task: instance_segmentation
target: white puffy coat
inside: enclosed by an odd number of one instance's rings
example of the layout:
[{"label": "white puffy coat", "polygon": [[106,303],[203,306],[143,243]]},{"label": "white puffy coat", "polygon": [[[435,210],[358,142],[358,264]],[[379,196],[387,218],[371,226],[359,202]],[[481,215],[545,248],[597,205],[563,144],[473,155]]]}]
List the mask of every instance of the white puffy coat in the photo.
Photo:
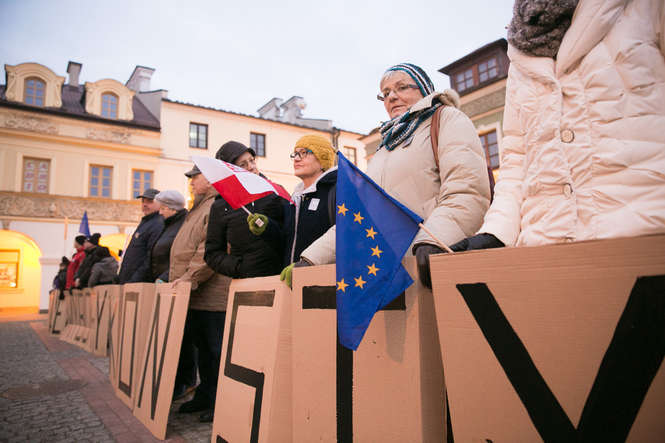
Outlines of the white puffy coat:
[{"label": "white puffy coat", "polygon": [[661,0],[580,0],[571,24],[562,42],[556,59],[529,56],[510,46],[508,52],[511,62],[508,78],[500,170],[493,202],[478,232],[492,233],[507,245],[534,245],[569,241],[665,233],[665,2]]}]

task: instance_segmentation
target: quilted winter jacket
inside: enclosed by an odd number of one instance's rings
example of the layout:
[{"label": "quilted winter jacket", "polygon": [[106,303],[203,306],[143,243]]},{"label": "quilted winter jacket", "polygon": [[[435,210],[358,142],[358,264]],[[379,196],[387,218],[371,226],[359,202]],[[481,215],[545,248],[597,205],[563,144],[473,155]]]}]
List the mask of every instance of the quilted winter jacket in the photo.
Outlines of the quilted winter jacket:
[{"label": "quilted winter jacket", "polygon": [[[381,149],[371,158],[366,174],[392,196],[424,219],[424,225],[439,239],[449,245],[475,233],[480,226],[489,204],[490,194],[486,160],[480,141],[473,123],[457,107],[457,102],[446,93],[433,93],[411,106],[413,111],[429,107],[434,97],[439,96],[447,104],[441,113],[439,123],[438,153],[440,170],[436,168],[430,137],[431,118],[422,123],[415,131],[411,143],[398,146],[392,151]],[[335,226],[329,230],[300,255],[315,265],[335,262]],[[420,230],[412,243],[436,244],[427,233]]]},{"label": "quilted winter jacket", "polygon": [[500,170],[492,205],[479,232],[491,233],[507,245],[534,245],[592,239],[665,233],[665,1],[661,0],[581,0],[555,59],[529,56],[510,46],[508,52],[511,62],[508,76]]},{"label": "quilted winter jacket", "polygon": [[171,246],[170,255],[169,281],[180,280],[191,282],[190,309],[209,311],[226,311],[228,292],[231,280],[229,277],[216,273],[205,264],[204,257],[206,237],[208,226],[210,209],[218,192],[211,187],[204,196],[197,196],[191,209],[187,215]]}]

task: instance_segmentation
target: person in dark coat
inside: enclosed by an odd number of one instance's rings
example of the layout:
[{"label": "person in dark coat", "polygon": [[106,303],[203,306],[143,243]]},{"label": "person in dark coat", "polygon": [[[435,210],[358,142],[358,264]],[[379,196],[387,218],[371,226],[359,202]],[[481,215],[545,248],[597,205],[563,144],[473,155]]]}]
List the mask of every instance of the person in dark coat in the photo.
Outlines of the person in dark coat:
[{"label": "person in dark coat", "polygon": [[110,253],[108,249],[104,247],[97,247],[94,253],[99,257],[99,261],[94,264],[88,282],[88,287],[93,287],[99,285],[111,284],[115,283],[117,276],[118,265],[116,260]]},{"label": "person in dark coat", "polygon": [[[210,209],[205,245],[204,260],[210,269],[227,277],[242,278],[274,275],[280,272],[283,251],[280,242],[274,244],[252,234],[247,226],[246,213],[243,209],[233,210],[222,197],[217,196]],[[180,407],[179,412],[191,412],[204,411],[199,418],[201,422],[209,422],[213,420],[225,319],[226,311],[208,311],[193,309],[188,312],[187,322],[199,351],[204,351],[209,360],[207,365],[199,364],[201,382],[193,399]],[[255,152],[241,143],[231,141],[224,144],[217,152],[216,158],[243,168],[258,175],[255,159]],[[279,196],[272,194],[247,205],[247,209],[270,215],[276,222],[281,224],[283,219],[283,207]],[[220,293],[219,297],[226,297],[226,293]]]},{"label": "person in dark coat", "polygon": [[87,237],[83,244],[85,252],[85,257],[78,270],[75,275],[75,288],[83,288],[88,287],[88,283],[91,275],[93,266],[100,261],[106,256],[110,254],[107,247],[99,246],[100,233],[95,233],[88,237]]},{"label": "person in dark coat", "polygon": [[[328,139],[318,135],[307,135],[300,138],[296,143],[291,157],[294,162],[294,174],[302,180],[296,187],[292,196],[293,204],[287,204],[284,228],[280,231],[279,224],[262,214],[255,214],[247,218],[249,228],[254,234],[267,238],[284,238],[285,252],[283,263],[286,267],[279,276],[291,287],[291,274],[294,263],[299,262],[301,253],[335,224],[336,210],[336,191],[337,168],[334,164],[335,151]],[[264,222],[263,226],[258,227],[254,221],[258,218]]]},{"label": "person in dark coat", "polygon": [[[235,210],[219,195],[211,207],[204,257],[209,267],[219,273],[234,278],[247,278],[279,274],[282,268],[283,242],[279,239],[257,237],[250,232],[247,221],[247,213],[241,208]],[[254,151],[238,142],[230,141],[223,145],[217,153],[216,158],[243,168],[249,171],[260,175],[256,165]],[[264,214],[282,228],[284,214],[283,199],[275,194],[270,194],[245,206],[250,212]],[[230,244],[230,251],[226,248]]]},{"label": "person in dark coat", "polygon": [[135,282],[154,282],[151,278],[150,263],[148,259],[149,253],[156,239],[161,232],[164,226],[164,222],[163,218],[159,213],[160,204],[154,200],[155,196],[160,192],[156,189],[151,188],[144,191],[144,193],[136,198],[141,198],[143,216],[133,235],[131,240],[124,252],[118,278],[120,284]]},{"label": "person in dark coat", "polygon": [[155,196],[155,201],[160,204],[159,214],[164,218],[164,227],[154,242],[150,252],[150,260],[149,258],[151,281],[158,283],[169,282],[169,273],[170,253],[172,244],[177,234],[185,219],[187,211],[184,207],[185,203],[185,199],[180,192],[173,190],[168,190],[161,192]]}]

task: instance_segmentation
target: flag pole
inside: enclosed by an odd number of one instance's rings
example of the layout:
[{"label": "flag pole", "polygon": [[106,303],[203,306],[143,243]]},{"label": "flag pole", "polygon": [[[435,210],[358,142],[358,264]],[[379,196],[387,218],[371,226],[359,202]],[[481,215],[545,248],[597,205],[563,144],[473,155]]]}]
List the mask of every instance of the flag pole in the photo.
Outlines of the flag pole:
[{"label": "flag pole", "polygon": [[[262,227],[264,223],[263,222],[262,220],[257,218],[255,221],[255,225],[259,227]],[[248,210],[243,204],[241,207],[248,215],[253,215],[253,213]]]},{"label": "flag pole", "polygon": [[453,255],[454,251],[450,249],[447,245],[437,238],[429,229],[425,227],[423,223],[419,223],[419,227],[424,230],[427,234],[431,236],[435,243],[447,252]]}]

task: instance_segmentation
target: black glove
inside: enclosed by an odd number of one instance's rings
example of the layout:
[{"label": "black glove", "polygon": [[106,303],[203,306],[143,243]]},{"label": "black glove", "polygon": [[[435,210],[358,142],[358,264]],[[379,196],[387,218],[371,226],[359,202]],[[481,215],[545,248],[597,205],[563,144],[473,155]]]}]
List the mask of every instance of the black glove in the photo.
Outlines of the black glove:
[{"label": "black glove", "polygon": [[428,244],[419,244],[414,247],[414,252],[416,257],[418,274],[421,282],[427,288],[432,289],[431,280],[429,258],[430,254],[436,254],[445,253],[446,251],[436,246]]},{"label": "black glove", "polygon": [[483,249],[503,247],[506,246],[497,238],[493,234],[483,233],[461,240],[449,247],[455,252]]}]

